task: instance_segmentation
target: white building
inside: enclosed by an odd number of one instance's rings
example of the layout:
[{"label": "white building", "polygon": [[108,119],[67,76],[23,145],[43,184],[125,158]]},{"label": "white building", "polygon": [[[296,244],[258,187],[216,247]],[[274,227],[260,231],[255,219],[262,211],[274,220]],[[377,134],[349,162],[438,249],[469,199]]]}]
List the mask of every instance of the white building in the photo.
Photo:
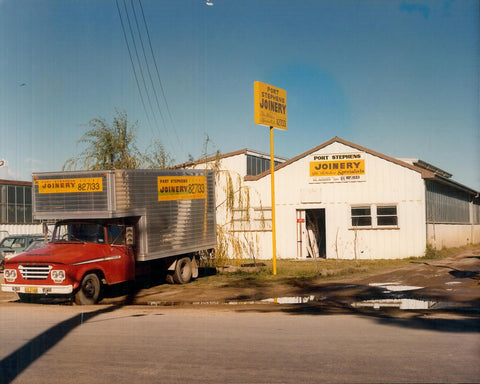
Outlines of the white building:
[{"label": "white building", "polygon": [[[458,246],[480,242],[480,201],[478,192],[453,181],[450,174],[420,160],[404,160],[396,159],[336,137],[290,160],[276,158],[275,179],[276,232],[277,258],[302,258],[316,256],[330,258],[387,259],[424,255],[427,243],[436,248]],[[196,163],[185,164],[179,167],[213,167],[217,169],[217,219],[221,240],[230,239],[224,246],[231,255],[241,253],[243,257],[272,258],[271,205],[271,188],[268,155],[248,150],[242,150]]]}]

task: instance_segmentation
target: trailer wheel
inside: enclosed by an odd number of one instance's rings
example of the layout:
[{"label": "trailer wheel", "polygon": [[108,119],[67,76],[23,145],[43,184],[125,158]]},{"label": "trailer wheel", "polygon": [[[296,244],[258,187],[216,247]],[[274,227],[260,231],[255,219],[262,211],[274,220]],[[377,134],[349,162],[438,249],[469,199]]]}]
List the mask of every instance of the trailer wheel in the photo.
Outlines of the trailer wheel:
[{"label": "trailer wheel", "polygon": [[79,289],[75,295],[75,300],[76,304],[81,305],[91,305],[96,304],[100,300],[101,296],[101,290],[102,288],[101,283],[98,277],[95,273],[91,273],[84,276]]},{"label": "trailer wheel", "polygon": [[190,258],[189,257],[185,257],[178,260],[177,261],[175,268],[175,273],[174,271],[173,277],[174,281],[179,284],[184,284],[189,283],[192,277],[192,263]]}]

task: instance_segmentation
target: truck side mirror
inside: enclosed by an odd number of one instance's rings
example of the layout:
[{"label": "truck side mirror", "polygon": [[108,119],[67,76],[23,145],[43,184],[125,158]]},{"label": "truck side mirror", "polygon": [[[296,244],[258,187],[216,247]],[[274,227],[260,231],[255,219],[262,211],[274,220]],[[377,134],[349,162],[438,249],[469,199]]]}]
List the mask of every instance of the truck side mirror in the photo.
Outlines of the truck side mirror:
[{"label": "truck side mirror", "polygon": [[43,222],[42,225],[42,231],[44,235],[45,242],[49,241],[48,240],[48,224],[45,222]]}]

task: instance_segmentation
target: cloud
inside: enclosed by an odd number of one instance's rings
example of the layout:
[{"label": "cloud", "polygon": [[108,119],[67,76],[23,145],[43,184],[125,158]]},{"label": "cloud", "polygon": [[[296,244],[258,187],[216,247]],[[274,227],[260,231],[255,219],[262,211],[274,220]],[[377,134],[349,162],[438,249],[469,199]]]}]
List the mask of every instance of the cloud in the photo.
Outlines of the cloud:
[{"label": "cloud", "polygon": [[[16,180],[18,179],[18,175],[17,175],[9,169],[8,165],[6,164],[0,167],[0,179],[7,180]],[[0,0],[0,5],[2,1],[3,0]]]},{"label": "cloud", "polygon": [[[5,161],[4,165],[0,167],[0,179],[7,180],[18,180],[27,181],[31,179],[31,175],[33,172],[37,172],[41,171],[44,164],[44,162],[40,160],[31,158],[24,159],[24,165],[23,170],[15,172],[10,169],[8,165],[8,161]],[[0,0],[1,4],[2,0]]]},{"label": "cloud", "polygon": [[42,160],[30,158],[26,158],[25,161],[26,167],[32,170],[38,170],[44,163]]},{"label": "cloud", "polygon": [[419,13],[423,15],[425,19],[428,19],[430,14],[430,9],[431,8],[426,5],[417,3],[409,3],[405,2],[400,5],[400,11],[404,11],[410,14]]}]

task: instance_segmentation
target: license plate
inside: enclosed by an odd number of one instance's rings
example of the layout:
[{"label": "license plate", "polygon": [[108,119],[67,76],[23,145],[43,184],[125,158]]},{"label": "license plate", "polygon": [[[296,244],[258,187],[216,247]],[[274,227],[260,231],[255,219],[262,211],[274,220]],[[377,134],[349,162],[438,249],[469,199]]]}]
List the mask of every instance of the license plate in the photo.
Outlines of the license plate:
[{"label": "license plate", "polygon": [[36,287],[25,287],[25,293],[36,294],[38,293],[38,288]]}]

